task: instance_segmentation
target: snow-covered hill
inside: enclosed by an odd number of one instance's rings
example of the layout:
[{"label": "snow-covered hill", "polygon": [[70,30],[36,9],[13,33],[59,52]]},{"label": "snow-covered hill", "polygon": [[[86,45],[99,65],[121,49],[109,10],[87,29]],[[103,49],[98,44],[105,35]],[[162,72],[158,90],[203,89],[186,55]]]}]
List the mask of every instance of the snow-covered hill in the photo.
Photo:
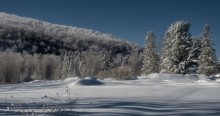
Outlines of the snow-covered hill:
[{"label": "snow-covered hill", "polygon": [[17,16],[12,14],[8,14],[0,11],[0,42],[1,46],[0,50],[5,51],[3,50],[11,49],[17,52],[25,51],[29,53],[37,52],[38,53],[52,53],[59,54],[62,49],[66,50],[79,51],[91,50],[95,51],[106,50],[111,50],[116,53],[123,53],[127,54],[131,50],[137,48],[139,49],[142,48],[135,44],[119,38],[108,34],[104,34],[97,31],[69,26],[53,24],[39,20],[23,17]]},{"label": "snow-covered hill", "polygon": [[99,80],[99,79],[88,77],[84,79],[76,78],[69,78],[65,80],[53,81],[36,81],[13,85],[0,85],[0,115],[20,115],[31,114],[40,115],[44,114],[51,115],[100,115],[100,116],[107,115],[115,116],[142,115],[196,115],[200,116],[204,115],[219,115],[220,99],[219,88],[220,90],[220,82],[209,80],[205,75],[181,75],[159,74],[154,74],[140,77],[136,80],[128,80],[120,81],[112,79]]},{"label": "snow-covered hill", "polygon": [[43,21],[30,18],[22,17],[16,16],[18,15],[3,13],[5,12],[0,12],[0,23],[1,25],[5,25],[13,27],[21,28],[29,30],[40,31],[44,31],[44,33],[55,34],[57,33],[59,35],[64,34],[67,36],[78,36],[82,38],[97,39],[106,39],[118,42],[119,42],[123,41],[119,38],[115,37],[111,35],[101,33],[97,31],[86,29],[69,26],[64,25],[52,24],[48,22],[45,22]]}]

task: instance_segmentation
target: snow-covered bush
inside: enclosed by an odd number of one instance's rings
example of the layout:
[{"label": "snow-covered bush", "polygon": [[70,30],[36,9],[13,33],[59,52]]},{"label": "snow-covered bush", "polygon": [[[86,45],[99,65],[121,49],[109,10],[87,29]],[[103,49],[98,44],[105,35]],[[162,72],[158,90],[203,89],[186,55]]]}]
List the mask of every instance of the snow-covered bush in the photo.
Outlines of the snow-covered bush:
[{"label": "snow-covered bush", "polygon": [[120,80],[125,80],[130,78],[131,76],[131,68],[129,66],[123,65],[119,67],[118,67],[113,70],[113,77]]},{"label": "snow-covered bush", "polygon": [[0,83],[16,83],[20,82],[20,77],[22,74],[21,70],[23,63],[23,59],[21,55],[19,54],[15,54],[8,52],[4,52],[6,53],[0,53]]},{"label": "snow-covered bush", "polygon": [[4,84],[7,83],[17,83],[30,81],[34,79],[42,80],[46,80],[59,79],[60,67],[60,58],[59,56],[51,55],[45,55],[33,54],[35,55],[24,54],[9,52],[0,52],[0,83]]}]

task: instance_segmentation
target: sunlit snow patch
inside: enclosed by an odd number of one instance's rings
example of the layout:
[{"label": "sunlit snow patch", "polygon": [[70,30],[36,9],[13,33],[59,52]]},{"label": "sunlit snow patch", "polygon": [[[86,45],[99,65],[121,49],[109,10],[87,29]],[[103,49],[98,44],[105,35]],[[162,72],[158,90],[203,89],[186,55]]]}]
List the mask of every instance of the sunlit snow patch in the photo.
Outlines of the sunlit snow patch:
[{"label": "sunlit snow patch", "polygon": [[218,74],[216,75],[214,76],[220,78],[220,74]]},{"label": "sunlit snow patch", "polygon": [[34,80],[30,82],[26,82],[29,83],[38,83],[43,81],[41,80]]}]

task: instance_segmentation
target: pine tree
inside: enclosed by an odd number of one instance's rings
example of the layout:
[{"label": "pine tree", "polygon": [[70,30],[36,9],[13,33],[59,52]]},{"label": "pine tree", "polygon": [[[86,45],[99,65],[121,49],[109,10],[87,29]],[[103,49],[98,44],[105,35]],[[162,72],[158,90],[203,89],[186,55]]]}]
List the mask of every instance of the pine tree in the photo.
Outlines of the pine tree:
[{"label": "pine tree", "polygon": [[187,68],[186,73],[188,74],[195,73],[193,74],[197,73],[198,67],[198,58],[200,54],[201,50],[201,41],[198,39],[194,37],[192,37],[190,42],[191,46],[187,59],[187,63],[185,64],[187,64]]},{"label": "pine tree", "polygon": [[146,46],[144,52],[143,66],[142,70],[142,74],[145,75],[153,73],[157,73],[159,70],[159,57],[157,53],[156,54],[155,42],[155,38],[156,38],[153,32],[148,32],[146,39]]},{"label": "pine tree", "polygon": [[216,55],[215,49],[213,48],[212,37],[211,35],[212,33],[210,26],[206,24],[204,27],[203,32],[201,35],[201,53],[199,57],[199,66],[198,73],[209,75],[213,74],[217,72],[219,67],[218,66],[218,61]]},{"label": "pine tree", "polygon": [[190,32],[189,34],[190,24],[187,22],[183,21],[179,21],[171,25],[165,35],[165,39],[162,57],[160,69],[162,73],[172,73],[181,74],[185,74],[187,69],[186,62],[187,64],[187,57],[189,53],[190,47]]}]

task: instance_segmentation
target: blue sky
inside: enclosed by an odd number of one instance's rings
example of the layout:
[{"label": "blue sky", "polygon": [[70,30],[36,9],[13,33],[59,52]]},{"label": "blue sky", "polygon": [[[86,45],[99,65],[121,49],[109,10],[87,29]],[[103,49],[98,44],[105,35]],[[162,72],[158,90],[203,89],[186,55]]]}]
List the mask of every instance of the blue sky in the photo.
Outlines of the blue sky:
[{"label": "blue sky", "polygon": [[199,36],[202,31],[204,25],[209,24],[214,32],[213,35],[213,39],[218,56],[220,56],[220,46],[218,45],[220,42],[220,13],[219,15],[220,7],[220,0],[0,0],[0,12],[5,12],[27,17],[34,18],[42,20],[53,23],[68,25],[96,30],[101,32],[110,34],[127,40],[133,42],[143,45],[147,31],[154,31],[157,37],[157,41],[161,43],[165,32],[172,22],[183,20],[187,21],[191,23],[191,33],[195,36]]}]

